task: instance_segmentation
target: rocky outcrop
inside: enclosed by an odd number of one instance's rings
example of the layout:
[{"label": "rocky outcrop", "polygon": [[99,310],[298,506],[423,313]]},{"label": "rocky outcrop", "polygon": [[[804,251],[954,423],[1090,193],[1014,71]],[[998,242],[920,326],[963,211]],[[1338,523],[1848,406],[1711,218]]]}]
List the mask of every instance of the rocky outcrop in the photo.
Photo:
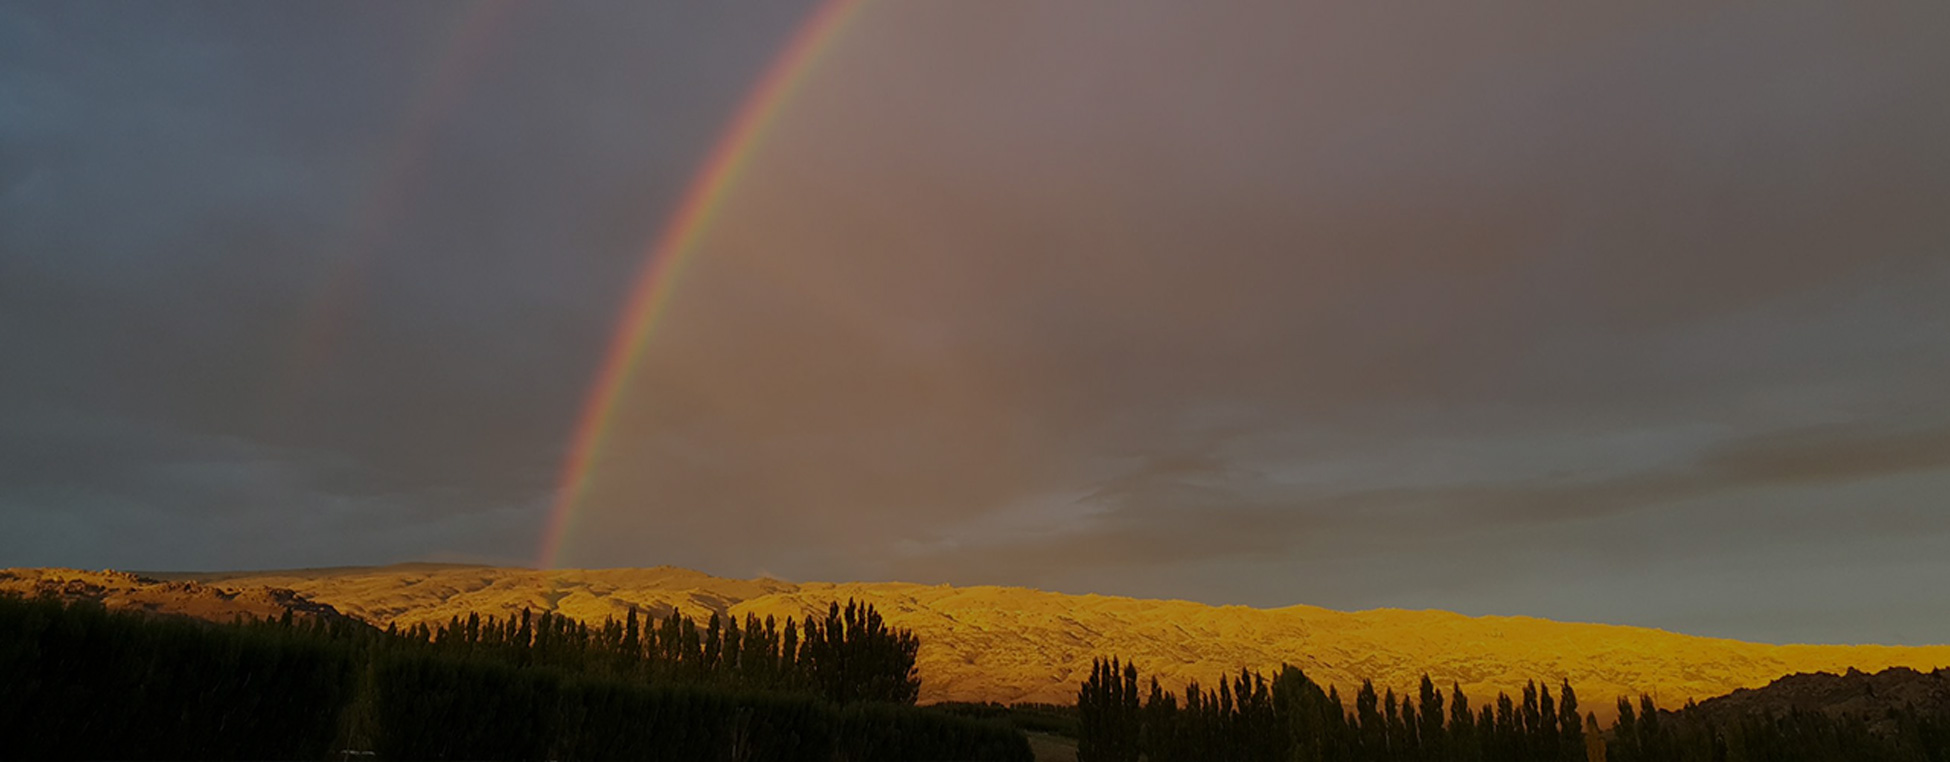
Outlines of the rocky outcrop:
[{"label": "rocky outcrop", "polygon": [[1913,708],[1929,714],[1950,714],[1950,668],[1925,672],[1905,667],[1896,667],[1872,673],[1851,669],[1839,674],[1824,672],[1796,674],[1783,677],[1759,688],[1737,690],[1727,695],[1700,702],[1694,711],[1717,720],[1748,714],[1783,715],[1792,711],[1813,712],[1871,718],[1883,717],[1891,709]]}]

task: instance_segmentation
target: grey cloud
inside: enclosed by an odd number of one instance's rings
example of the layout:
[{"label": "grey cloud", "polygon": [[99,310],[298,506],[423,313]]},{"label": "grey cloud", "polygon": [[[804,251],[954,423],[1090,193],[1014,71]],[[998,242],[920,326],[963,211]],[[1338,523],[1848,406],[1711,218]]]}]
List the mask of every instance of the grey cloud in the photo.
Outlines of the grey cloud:
[{"label": "grey cloud", "polygon": [[[1766,494],[1777,488],[1843,486],[1911,475],[1950,473],[1950,428],[1823,426],[1760,434],[1719,442],[1670,467],[1587,478],[1572,476],[1481,484],[1457,483],[1334,491],[1329,487],[1284,484],[1206,456],[1175,455],[1151,460],[1075,499],[1099,508],[1061,534],[964,545],[951,544],[907,561],[908,573],[935,576],[965,568],[1003,567],[1020,576],[1059,578],[1102,568],[1165,567],[1254,559],[1263,563],[1292,553],[1312,559],[1350,559],[1385,548],[1436,543],[1494,542],[1496,534],[1655,515],[1684,504],[1688,510],[1712,512],[1715,496]],[[1950,535],[1950,518],[1887,513],[1850,523],[1849,537],[1857,540],[1918,533]],[[1766,508],[1720,509],[1762,523],[1779,523]],[[1777,540],[1786,543],[1824,543],[1831,539],[1788,535]],[[1411,470],[1414,464],[1397,460],[1392,466]]]},{"label": "grey cloud", "polygon": [[1866,431],[1860,426],[1833,426],[1783,432],[1750,440],[1709,454],[1703,465],[1707,473],[1731,480],[1776,484],[1842,482],[1906,472],[1950,467],[1950,429],[1913,426],[1893,431]]},{"label": "grey cloud", "polygon": [[497,20],[492,4],[350,9],[323,3],[224,9],[198,4],[134,8],[72,2],[0,9],[0,157],[0,341],[9,370],[0,376],[0,509],[23,544],[0,549],[0,561],[161,567],[398,560],[433,553],[529,561],[574,417],[630,272],[710,140],[802,9],[515,8]]},{"label": "grey cloud", "polygon": [[[1086,8],[901,6],[862,18],[785,115],[687,272],[645,359],[598,475],[580,558],[652,555],[808,577],[874,576],[969,582],[1093,583],[1128,592],[1223,597],[1235,589],[1211,568],[1390,558],[1403,564],[1357,589],[1386,600],[1431,567],[1493,589],[1511,581],[1509,538],[1588,537],[1589,527],[1694,507],[1767,520],[1745,497],[1780,486],[1706,459],[1761,433],[1834,424],[1876,433],[1935,409],[1930,380],[1945,362],[1941,202],[1950,196],[1936,132],[1950,115],[1924,84],[1944,62],[1921,5],[1887,18],[1748,5],[1710,13],[1672,6],[1551,14],[1228,7],[1192,14],[1157,6],[1106,19]],[[1649,542],[1602,556],[1673,564],[1707,549]]]},{"label": "grey cloud", "polygon": [[[1841,8],[1656,3],[1597,9],[1359,7],[886,3],[853,14],[765,131],[676,280],[603,441],[563,561],[583,565],[687,564],[718,573],[1032,584],[1252,602],[1439,603],[1503,612],[1700,623],[1706,604],[1621,595],[1611,613],[1531,584],[1539,568],[1561,563],[1650,580],[1688,564],[1726,580],[1782,560],[1743,528],[1781,517],[1774,547],[1838,531],[1874,552],[1933,569],[1923,548],[1877,528],[1931,526],[1913,513],[1946,457],[1938,387],[1950,364],[1946,204],[1950,199],[1941,7]],[[421,556],[528,558],[580,406],[644,254],[727,120],[806,12],[806,7],[408,6],[117,7],[65,4],[0,10],[0,215],[0,416],[34,423],[0,430],[0,509],[25,542],[152,566],[254,561],[231,541],[288,520],[312,531],[277,544],[341,561]],[[1847,530],[1820,502],[1865,499],[1876,519]],[[1780,612],[1756,614],[1751,634],[1779,626]]]}]

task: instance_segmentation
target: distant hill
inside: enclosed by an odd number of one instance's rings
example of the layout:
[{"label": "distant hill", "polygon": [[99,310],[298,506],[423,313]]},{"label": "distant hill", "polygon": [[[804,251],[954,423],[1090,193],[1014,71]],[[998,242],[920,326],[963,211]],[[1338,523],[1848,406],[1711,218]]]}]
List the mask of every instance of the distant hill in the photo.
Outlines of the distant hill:
[{"label": "distant hill", "polygon": [[1850,669],[1841,674],[1826,673],[1796,674],[1783,677],[1759,688],[1741,689],[1724,696],[1700,702],[1694,711],[1716,721],[1747,714],[1778,716],[1796,711],[1874,718],[1883,716],[1891,709],[1912,708],[1930,714],[1950,714],[1950,668],[1924,672],[1905,667],[1896,667],[1873,673]]},{"label": "distant hill", "polygon": [[591,621],[624,616],[632,608],[654,614],[800,616],[823,610],[829,601],[852,598],[870,602],[895,626],[910,628],[921,638],[922,701],[1071,702],[1095,655],[1117,654],[1177,691],[1190,678],[1209,684],[1222,671],[1296,664],[1320,682],[1340,685],[1345,697],[1365,678],[1398,691],[1411,690],[1425,671],[1443,686],[1455,680],[1479,705],[1501,691],[1517,694],[1526,680],[1571,680],[1587,706],[1606,718],[1614,696],[1648,693],[1664,708],[1762,686],[1791,673],[1950,667],[1950,646],[1904,647],[1878,646],[1771,645],[1689,636],[1647,628],[1558,622],[1524,617],[1471,617],[1440,611],[1383,610],[1343,612],[1308,606],[1267,609],[1093,595],[1068,595],[1022,588],[928,586],[899,583],[793,583],[770,579],[734,580],[676,568],[535,571],[526,569],[443,565],[187,574],[145,573],[159,584],[193,582],[243,597],[255,590],[284,590],[380,626],[440,621],[470,612],[502,614],[547,610]]},{"label": "distant hill", "polygon": [[129,610],[189,616],[214,621],[228,621],[239,617],[276,620],[288,612],[301,619],[353,620],[330,606],[287,589],[256,585],[213,587],[186,580],[167,580],[125,572],[60,569],[0,569],[0,593],[32,597],[50,595],[69,600],[88,600],[113,610]]}]

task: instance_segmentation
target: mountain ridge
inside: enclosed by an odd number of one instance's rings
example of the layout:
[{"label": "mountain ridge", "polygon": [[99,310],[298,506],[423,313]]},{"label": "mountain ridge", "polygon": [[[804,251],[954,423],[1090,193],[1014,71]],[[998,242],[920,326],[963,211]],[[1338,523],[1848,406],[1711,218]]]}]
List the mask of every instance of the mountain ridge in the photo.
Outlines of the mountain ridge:
[{"label": "mountain ridge", "polygon": [[1791,673],[1950,667],[1950,646],[1765,644],[1624,625],[1557,621],[1520,615],[1473,616],[1440,610],[1372,609],[1347,613],[1301,603],[1273,609],[1088,594],[1078,595],[993,585],[963,587],[890,582],[792,582],[769,578],[738,580],[677,567],[544,570],[468,565],[414,565],[244,572],[144,572],[150,578],[216,587],[285,589],[378,626],[439,622],[469,613],[518,615],[521,610],[552,611],[595,623],[636,610],[654,615],[801,617],[822,612],[830,602],[854,599],[874,604],[892,626],[910,628],[922,639],[917,663],[923,682],[922,701],[1071,702],[1094,657],[1118,655],[1174,690],[1246,668],[1269,671],[1290,662],[1349,698],[1364,678],[1381,688],[1411,693],[1424,671],[1442,686],[1458,683],[1478,706],[1502,692],[1516,694],[1527,680],[1572,682],[1587,709],[1608,717],[1614,696],[1650,693],[1663,708],[1761,686]]}]

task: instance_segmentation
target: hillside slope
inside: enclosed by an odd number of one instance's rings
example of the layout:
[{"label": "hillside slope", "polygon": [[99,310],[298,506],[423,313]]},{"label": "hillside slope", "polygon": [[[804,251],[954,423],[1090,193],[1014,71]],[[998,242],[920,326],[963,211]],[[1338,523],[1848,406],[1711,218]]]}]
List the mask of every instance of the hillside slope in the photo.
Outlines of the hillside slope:
[{"label": "hillside slope", "polygon": [[1821,673],[1789,675],[1758,689],[1741,689],[1724,696],[1702,701],[1695,710],[1700,715],[1722,721],[1748,714],[1779,716],[1793,711],[1848,715],[1873,719],[1884,717],[1889,710],[1911,708],[1929,715],[1939,715],[1950,709],[1950,669],[1922,672],[1907,668],[1894,668],[1874,673],[1851,670],[1841,674]]},{"label": "hillside slope", "polygon": [[288,589],[256,585],[208,586],[192,580],[166,580],[118,571],[85,571],[69,569],[0,569],[0,593],[25,597],[54,596],[71,601],[88,600],[111,610],[127,610],[188,616],[211,621],[229,621],[235,619],[276,619],[288,612],[301,619],[341,620],[348,618],[329,605],[320,603]]},{"label": "hillside slope", "polygon": [[1878,671],[1899,666],[1930,670],[1950,665],[1950,647],[1771,645],[1689,636],[1646,628],[1558,622],[1524,617],[1471,617],[1439,611],[1378,610],[1349,613],[1307,606],[1267,609],[1092,595],[1068,595],[1021,588],[928,586],[896,583],[792,583],[767,579],[735,581],[677,568],[542,571],[491,567],[411,565],[394,567],[177,575],[221,588],[284,588],[376,624],[440,621],[465,612],[513,614],[524,608],[556,611],[589,621],[622,616],[632,607],[653,613],[801,616],[824,608],[829,601],[852,598],[873,603],[893,625],[913,629],[921,639],[922,700],[1071,702],[1093,656],[1117,653],[1175,690],[1192,678],[1208,683],[1221,671],[1247,667],[1270,670],[1291,662],[1319,680],[1340,685],[1345,695],[1365,677],[1398,691],[1411,690],[1424,671],[1444,686],[1455,680],[1479,704],[1502,690],[1515,694],[1527,679],[1572,680],[1587,707],[1605,716],[1614,696],[1650,693],[1666,708],[1765,684],[1796,672]]}]

